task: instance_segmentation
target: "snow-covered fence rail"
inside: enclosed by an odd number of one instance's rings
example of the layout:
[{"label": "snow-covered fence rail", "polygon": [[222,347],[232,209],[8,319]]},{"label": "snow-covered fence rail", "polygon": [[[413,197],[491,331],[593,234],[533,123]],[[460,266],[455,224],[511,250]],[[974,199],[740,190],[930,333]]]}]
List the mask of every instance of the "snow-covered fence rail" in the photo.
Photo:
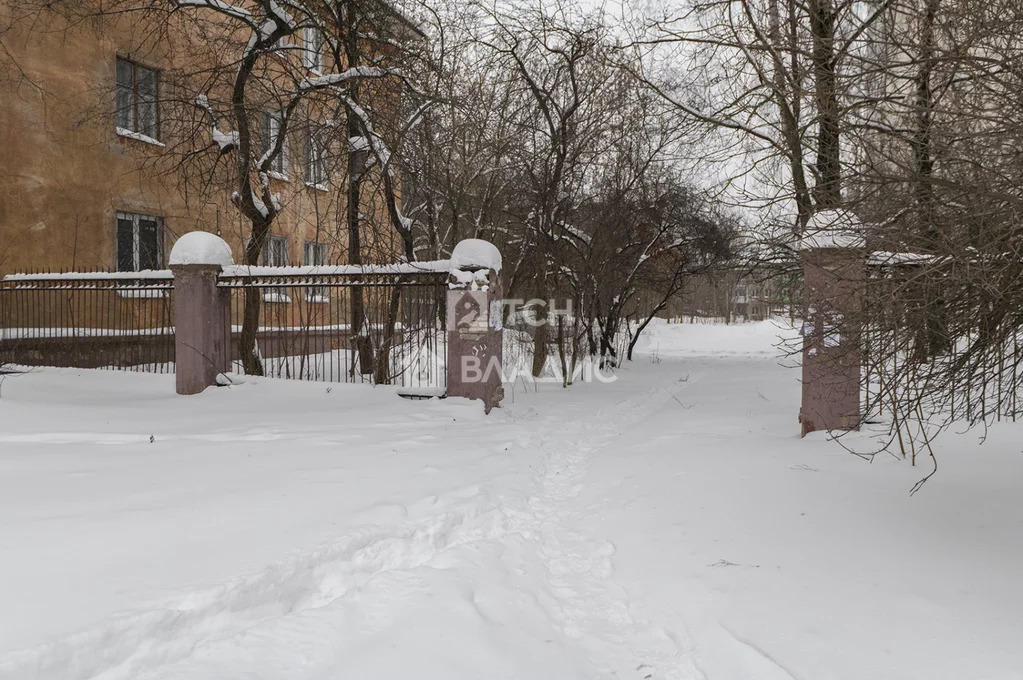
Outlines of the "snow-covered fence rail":
[{"label": "snow-covered fence rail", "polygon": [[173,276],[169,270],[136,272],[92,272],[11,274],[0,280],[0,363],[118,369],[164,373],[173,372],[175,363],[172,310]]}]

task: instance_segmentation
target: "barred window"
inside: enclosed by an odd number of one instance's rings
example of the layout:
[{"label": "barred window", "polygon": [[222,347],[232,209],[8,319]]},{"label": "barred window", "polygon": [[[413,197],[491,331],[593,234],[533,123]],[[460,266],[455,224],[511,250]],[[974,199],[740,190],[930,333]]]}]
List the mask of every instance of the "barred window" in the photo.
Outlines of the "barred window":
[{"label": "barred window", "polygon": [[130,213],[118,212],[116,236],[117,246],[117,271],[135,271],[161,269],[163,261],[163,218]]}]

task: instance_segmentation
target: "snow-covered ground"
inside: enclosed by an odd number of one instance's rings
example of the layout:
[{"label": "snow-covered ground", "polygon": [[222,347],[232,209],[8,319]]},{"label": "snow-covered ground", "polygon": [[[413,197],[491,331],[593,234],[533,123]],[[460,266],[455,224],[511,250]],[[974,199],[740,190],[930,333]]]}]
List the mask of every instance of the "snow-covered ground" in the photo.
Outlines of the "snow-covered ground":
[{"label": "snow-covered ground", "polygon": [[[47,369],[5,379],[0,392],[0,678],[205,679],[617,679],[804,680],[1006,679],[1023,677],[1023,457],[1018,426],[998,425],[980,447],[977,431],[938,440],[941,471],[912,499],[907,491],[926,471],[882,454],[870,465],[820,434],[798,439],[798,371],[778,364],[774,324],[656,326],[641,343],[643,352],[610,383],[509,389],[505,407],[485,417],[480,404],[457,400],[405,401],[388,388],[259,380],[190,397],[173,396],[173,376]],[[865,434],[846,441],[867,447]]]}]

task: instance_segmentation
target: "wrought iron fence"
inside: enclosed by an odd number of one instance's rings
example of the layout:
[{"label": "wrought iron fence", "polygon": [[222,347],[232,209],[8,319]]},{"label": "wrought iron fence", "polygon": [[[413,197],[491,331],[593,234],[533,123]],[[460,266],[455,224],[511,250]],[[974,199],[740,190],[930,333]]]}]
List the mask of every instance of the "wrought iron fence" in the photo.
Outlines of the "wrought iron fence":
[{"label": "wrought iron fence", "polygon": [[161,373],[173,373],[175,365],[172,310],[173,278],[169,270],[125,273],[96,272],[15,274],[0,279],[0,363],[128,370]]},{"label": "wrought iron fence", "polygon": [[414,391],[439,392],[445,387],[446,339],[445,326],[446,272],[431,271],[412,273],[378,273],[368,266],[366,272],[323,273],[335,268],[252,268],[256,273],[244,273],[242,266],[219,278],[218,287],[231,291],[230,320],[225,326],[231,329],[235,373],[244,372],[245,309],[248,304],[259,307],[259,322],[251,345],[264,376],[333,382],[366,382],[401,385]]},{"label": "wrought iron fence", "polygon": [[[363,268],[339,267],[234,268],[218,278],[218,286],[230,294],[225,331],[230,328],[234,372],[243,373],[242,342],[246,304],[254,304],[260,309],[251,344],[265,376],[289,379],[394,384],[425,394],[441,393],[445,386],[446,340],[445,326],[446,272],[437,270],[409,271],[371,265]],[[170,270],[126,273],[96,272],[14,274],[0,279],[0,363],[114,369],[167,373],[176,370],[172,300],[174,280]]]},{"label": "wrought iron fence", "polygon": [[[917,419],[943,425],[960,422],[970,425],[1007,419],[1015,421],[1020,411],[1019,396],[1023,389],[1023,349],[1018,318],[1012,313],[1011,304],[997,293],[1009,287],[1003,283],[991,285],[990,270],[976,267],[978,261],[922,258],[906,262],[873,264],[869,269],[863,323],[865,415],[889,414],[896,425],[902,420]],[[1015,262],[1006,265],[1008,276],[1019,277]]]}]

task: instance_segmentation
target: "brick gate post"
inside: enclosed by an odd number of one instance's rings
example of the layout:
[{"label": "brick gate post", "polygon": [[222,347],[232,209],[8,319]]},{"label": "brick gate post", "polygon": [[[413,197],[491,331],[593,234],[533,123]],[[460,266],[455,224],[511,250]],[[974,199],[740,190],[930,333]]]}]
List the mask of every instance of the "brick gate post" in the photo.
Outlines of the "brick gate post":
[{"label": "brick gate post", "polygon": [[452,253],[447,298],[447,397],[456,396],[482,400],[487,414],[503,400],[502,371],[503,342],[501,256],[496,247],[486,241],[471,239],[458,242]]},{"label": "brick gate post", "polygon": [[861,416],[861,316],[866,267],[864,241],[859,223],[850,215],[836,211],[825,211],[815,215],[802,242],[803,294],[802,398],[799,416],[802,436],[817,430],[859,430]]},{"label": "brick gate post", "polygon": [[200,394],[205,388],[216,384],[218,374],[226,372],[230,369],[230,291],[217,288],[217,279],[223,268],[233,264],[230,248],[221,238],[207,232],[192,232],[179,238],[171,251],[169,266],[174,276],[173,311],[175,335],[176,390],[179,395]]}]

